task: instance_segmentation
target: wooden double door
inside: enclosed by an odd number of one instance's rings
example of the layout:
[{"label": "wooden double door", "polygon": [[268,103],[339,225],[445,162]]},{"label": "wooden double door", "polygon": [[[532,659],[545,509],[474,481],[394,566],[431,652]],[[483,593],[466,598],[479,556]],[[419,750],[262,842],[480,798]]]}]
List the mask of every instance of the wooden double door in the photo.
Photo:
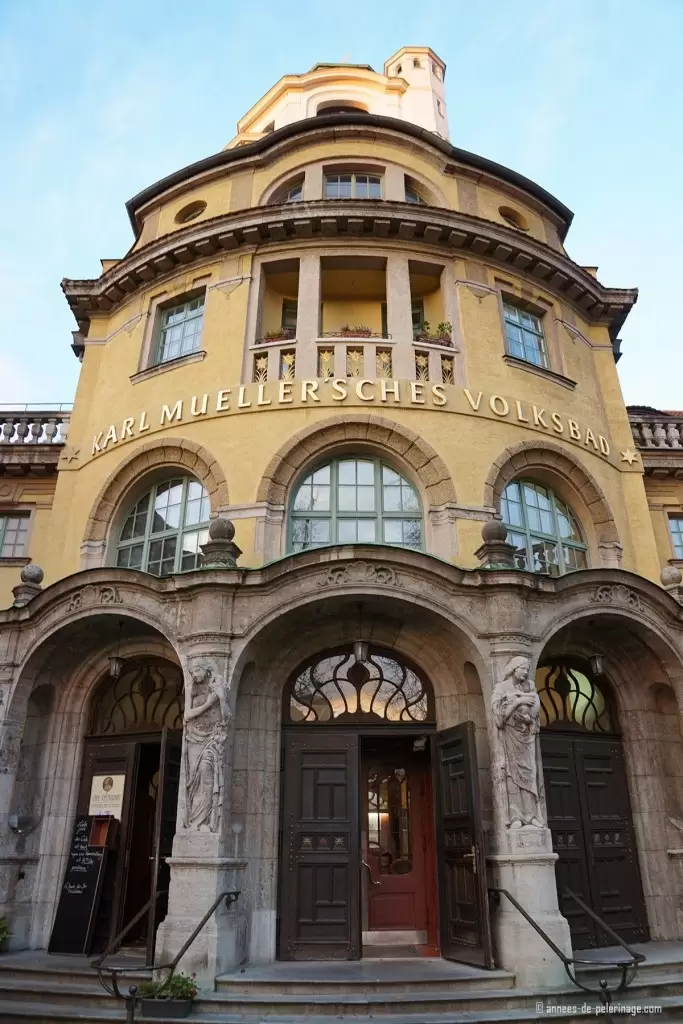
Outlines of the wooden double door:
[{"label": "wooden double door", "polygon": [[627,942],[647,941],[648,931],[621,740],[618,735],[596,735],[581,730],[541,729],[541,746],[549,827],[553,837],[553,847],[558,856],[556,871],[559,905],[570,926],[574,950],[614,944],[613,940],[564,893],[567,888],[572,890]]},{"label": "wooden double door", "polygon": [[[104,739],[87,739],[77,813],[82,816],[97,813],[93,800],[102,789],[118,795],[109,808],[117,821],[113,846],[107,850],[102,881],[93,909],[91,934],[85,952],[101,952],[110,940],[129,923],[157,891],[167,892],[170,879],[170,869],[166,862],[171,853],[175,831],[181,761],[182,731],[165,729],[161,732]],[[161,896],[126,937],[125,942],[145,950],[148,962],[152,962],[155,932],[167,909],[167,897]]]},{"label": "wooden double door", "polygon": [[283,740],[279,939],[279,957],[286,960],[357,959],[363,956],[439,955],[488,967],[493,967],[473,723],[466,723],[440,734],[388,728],[379,732],[309,725],[285,729]]}]

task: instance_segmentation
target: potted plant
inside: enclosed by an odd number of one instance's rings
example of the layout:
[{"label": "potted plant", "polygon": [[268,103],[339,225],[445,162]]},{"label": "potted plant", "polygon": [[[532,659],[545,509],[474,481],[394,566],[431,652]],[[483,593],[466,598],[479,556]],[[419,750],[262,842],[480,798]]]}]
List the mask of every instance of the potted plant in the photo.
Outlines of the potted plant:
[{"label": "potted plant", "polygon": [[141,1001],[141,1007],[143,1016],[151,1018],[167,1018],[180,1019],[188,1016],[198,990],[195,980],[196,974],[187,975],[179,973],[170,975],[165,981],[152,981],[143,983],[139,988],[137,994]]},{"label": "potted plant", "polygon": [[289,340],[294,337],[294,332],[288,328],[282,328],[279,330],[266,332],[261,340],[266,342],[273,341]]},{"label": "potted plant", "polygon": [[448,321],[444,321],[437,324],[435,340],[442,342],[449,345],[451,344],[452,330],[452,323]]},{"label": "potted plant", "polygon": [[0,917],[0,953],[7,952],[9,947],[9,940],[11,933],[7,921],[5,917]]},{"label": "potted plant", "polygon": [[361,337],[370,337],[372,333],[371,328],[363,324],[358,325],[354,325],[353,330],[356,336]]}]

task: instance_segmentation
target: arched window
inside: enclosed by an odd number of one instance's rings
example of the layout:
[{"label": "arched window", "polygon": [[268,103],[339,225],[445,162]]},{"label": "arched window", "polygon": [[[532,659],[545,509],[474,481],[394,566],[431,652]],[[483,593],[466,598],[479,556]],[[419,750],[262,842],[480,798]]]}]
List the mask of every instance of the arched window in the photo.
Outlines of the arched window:
[{"label": "arched window", "polygon": [[108,677],[103,680],[94,696],[91,714],[90,735],[110,735],[137,731],[148,732],[182,728],[184,695],[182,674],[179,668],[169,663],[143,660],[125,664],[121,676],[115,680]]},{"label": "arched window", "polygon": [[302,201],[304,197],[304,177],[300,175],[297,179],[291,180],[276,190],[268,201],[269,205],[287,204]]},{"label": "arched window", "polygon": [[199,482],[189,477],[182,477],[158,483],[139,499],[126,517],[118,542],[116,564],[122,567],[140,569],[158,576],[165,576],[173,573],[198,568],[201,546],[208,538],[208,526],[210,515],[210,503],[206,490]]},{"label": "arched window", "polygon": [[571,509],[558,498],[552,490],[532,480],[512,481],[505,489],[501,501],[501,514],[508,531],[508,542],[516,546],[515,561],[517,568],[552,575],[559,575],[569,571],[587,567],[587,547],[577,518]]},{"label": "arched window", "polygon": [[558,661],[539,665],[536,674],[536,684],[541,706],[540,724],[542,728],[579,729],[591,732],[610,733],[615,731],[615,722],[608,698],[593,678],[587,667]]},{"label": "arched window", "polygon": [[352,721],[362,724],[376,724],[378,719],[391,724],[413,724],[434,720],[432,692],[416,671],[390,653],[370,647],[363,661],[358,661],[351,649],[342,649],[317,657],[296,672],[285,691],[284,698],[284,720],[294,724],[341,724]]},{"label": "arched window", "polygon": [[361,543],[379,543],[399,545],[418,549],[422,547],[422,513],[419,497],[414,487],[398,472],[377,458],[342,458],[320,466],[304,478],[297,487],[291,506],[290,549],[296,551],[328,544]]}]

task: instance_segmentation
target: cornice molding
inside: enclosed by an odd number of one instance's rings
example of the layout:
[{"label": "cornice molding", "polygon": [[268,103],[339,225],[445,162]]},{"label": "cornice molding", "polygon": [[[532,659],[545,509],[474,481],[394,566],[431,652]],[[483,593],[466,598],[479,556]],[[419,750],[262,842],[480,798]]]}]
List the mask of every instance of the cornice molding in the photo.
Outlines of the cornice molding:
[{"label": "cornice molding", "polygon": [[95,280],[62,280],[62,288],[81,330],[87,330],[91,316],[109,312],[138,291],[185,268],[223,253],[260,246],[333,241],[338,238],[354,242],[406,243],[442,251],[447,255],[470,255],[500,267],[512,268],[571,303],[588,322],[607,324],[614,339],[638,295],[635,289],[608,289],[562,253],[537,240],[494,222],[439,208],[378,200],[322,200],[318,201],[254,208],[207,220],[165,236],[128,255]]}]

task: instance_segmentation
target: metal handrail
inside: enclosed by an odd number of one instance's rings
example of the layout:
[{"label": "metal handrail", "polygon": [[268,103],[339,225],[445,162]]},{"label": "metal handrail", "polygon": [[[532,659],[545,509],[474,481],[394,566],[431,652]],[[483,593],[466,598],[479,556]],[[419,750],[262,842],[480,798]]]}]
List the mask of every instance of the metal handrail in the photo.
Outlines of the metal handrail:
[{"label": "metal handrail", "polygon": [[[103,968],[104,960],[119,948],[124,937],[160,897],[168,892],[164,890],[159,890],[152,896],[138,913],[108,944],[103,953],[91,961],[91,966],[96,970],[99,982],[107,993],[121,999],[125,999],[127,1008],[127,1021],[134,1022],[135,1003],[137,996],[137,986],[131,986],[127,996],[122,993],[118,986],[118,974],[152,970],[155,971],[168,970],[169,974],[165,980],[164,986],[170,981],[179,962],[222,901],[226,899],[226,908],[235,903],[241,892],[237,890],[224,891],[219,895],[170,963],[157,965],[127,966],[120,967],[109,965]],[[102,975],[104,969],[111,974],[111,989],[107,984]]]},{"label": "metal handrail", "polygon": [[[490,894],[505,895],[508,899],[543,940],[549,946],[562,962],[566,973],[572,983],[587,993],[600,996],[603,1005],[607,1006],[612,1000],[612,996],[623,992],[633,980],[639,964],[646,960],[645,954],[636,952],[604,921],[569,888],[565,888],[564,895],[572,899],[618,944],[630,955],[628,960],[609,960],[589,959],[578,957],[568,957],[513,896],[505,889],[492,887],[488,890]],[[570,969],[578,965],[621,968],[621,982],[612,994],[606,980],[602,979],[599,983],[599,990],[592,989],[581,983]]]}]

